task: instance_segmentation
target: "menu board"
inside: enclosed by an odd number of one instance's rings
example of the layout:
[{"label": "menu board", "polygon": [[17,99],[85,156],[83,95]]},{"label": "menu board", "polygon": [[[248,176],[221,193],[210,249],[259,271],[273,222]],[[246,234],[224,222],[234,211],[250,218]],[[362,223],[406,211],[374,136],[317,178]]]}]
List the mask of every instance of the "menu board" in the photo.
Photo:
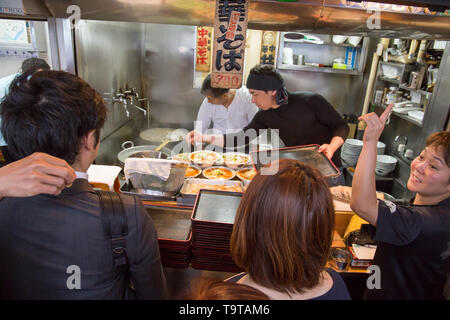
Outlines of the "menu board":
[{"label": "menu board", "polygon": [[217,88],[232,88],[236,89],[242,86],[243,69],[248,16],[248,6],[249,0],[230,1],[228,0],[216,0],[214,30],[213,53],[212,69],[211,86]]}]

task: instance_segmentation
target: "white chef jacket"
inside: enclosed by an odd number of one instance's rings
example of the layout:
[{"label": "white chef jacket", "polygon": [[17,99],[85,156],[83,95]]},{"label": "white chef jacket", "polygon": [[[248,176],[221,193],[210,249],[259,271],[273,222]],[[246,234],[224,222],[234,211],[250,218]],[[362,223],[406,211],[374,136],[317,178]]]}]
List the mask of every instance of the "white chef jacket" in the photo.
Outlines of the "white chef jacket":
[{"label": "white chef jacket", "polygon": [[209,103],[207,98],[205,98],[199,109],[195,129],[204,133],[210,126],[212,122],[213,125],[213,129],[220,131],[222,133],[231,132],[229,131],[235,132],[245,127],[253,118],[259,109],[256,105],[251,102],[252,97],[247,88],[243,86],[239,89],[237,89],[232,102],[227,109],[224,105],[213,104]]}]

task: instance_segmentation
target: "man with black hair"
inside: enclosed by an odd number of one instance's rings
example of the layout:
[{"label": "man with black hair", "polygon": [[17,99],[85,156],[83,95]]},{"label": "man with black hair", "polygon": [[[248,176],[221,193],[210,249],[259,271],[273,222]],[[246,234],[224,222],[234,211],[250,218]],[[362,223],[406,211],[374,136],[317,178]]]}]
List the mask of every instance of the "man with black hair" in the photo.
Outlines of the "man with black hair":
[{"label": "man with black hair", "polygon": [[13,160],[23,159],[37,152],[43,152],[66,161],[75,171],[76,177],[71,186],[63,190],[59,196],[42,194],[24,198],[7,196],[0,200],[0,299],[122,299],[132,297],[140,299],[161,299],[167,296],[165,277],[163,273],[156,230],[141,201],[134,196],[118,195],[124,210],[125,223],[119,229],[128,231],[119,239],[125,251],[125,268],[118,268],[115,264],[117,255],[122,251],[113,250],[113,240],[106,231],[113,228],[104,227],[101,211],[100,199],[88,182],[87,171],[97,154],[100,140],[100,131],[106,119],[107,107],[101,96],[83,80],[72,74],[61,71],[37,71],[22,74],[14,80],[7,95],[0,105],[3,122],[1,128]]},{"label": "man with black hair", "polygon": [[[278,129],[280,138],[287,147],[314,144],[320,145],[319,152],[323,152],[337,167],[341,169],[340,148],[348,136],[349,128],[346,122],[327,100],[317,93],[307,92],[288,92],[281,74],[272,65],[257,65],[250,70],[246,85],[252,97],[252,102],[256,104],[260,110],[253,119],[241,132],[230,135],[202,135],[197,132],[191,133],[186,138],[188,142],[196,141],[216,144],[220,146],[229,147],[237,141],[244,141],[247,145],[249,138],[244,134],[249,130]],[[333,185],[345,184],[342,173],[338,178],[329,182]]]},{"label": "man with black hair", "polygon": [[204,80],[202,85],[201,92],[205,97],[200,107],[197,118],[197,123],[195,129],[203,133],[209,128],[212,122],[214,129],[221,133],[237,131],[249,124],[258,110],[257,106],[251,102],[252,97],[244,86],[238,89],[215,88],[211,87],[211,75],[209,74]]},{"label": "man with black hair", "polygon": [[[50,70],[50,67],[45,60],[38,58],[32,57],[34,58],[29,58],[23,61],[21,67],[21,72],[15,73],[11,75],[4,77],[0,79],[0,102],[4,97],[8,93],[10,84],[12,83],[14,79],[22,73],[29,72],[31,73],[38,70]],[[9,155],[7,150],[8,149],[4,147],[6,144],[1,133],[0,134],[0,165],[3,161],[10,162]],[[1,116],[0,118],[0,126],[1,124]]]}]

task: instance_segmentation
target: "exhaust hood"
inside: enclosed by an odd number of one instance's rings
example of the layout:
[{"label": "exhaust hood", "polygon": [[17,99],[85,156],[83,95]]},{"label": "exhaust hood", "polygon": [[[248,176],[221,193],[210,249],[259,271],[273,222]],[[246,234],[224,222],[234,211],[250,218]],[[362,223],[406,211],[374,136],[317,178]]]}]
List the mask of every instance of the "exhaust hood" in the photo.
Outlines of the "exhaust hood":
[{"label": "exhaust hood", "polygon": [[[379,0],[369,2],[338,0],[301,0],[294,2],[281,2],[274,0],[251,0],[249,8],[249,17],[248,28],[255,29],[281,31],[296,31],[314,33],[354,35],[377,37],[418,39],[441,39],[450,40],[450,11],[438,12],[432,12],[427,8],[411,7],[411,5],[422,5],[437,10],[441,10],[449,8],[448,1],[436,0],[427,0],[419,1],[411,0],[397,1],[409,5],[409,7],[390,4],[381,4]],[[212,26],[214,19],[215,0],[28,0],[16,1],[9,0],[5,2],[23,2],[23,17],[31,18],[39,16],[43,18],[50,16],[60,18],[66,18],[70,16],[66,9],[71,5],[77,5],[80,9],[81,19],[188,25],[199,25]],[[12,17],[0,10],[0,17]],[[384,2],[394,2],[388,0]]]}]

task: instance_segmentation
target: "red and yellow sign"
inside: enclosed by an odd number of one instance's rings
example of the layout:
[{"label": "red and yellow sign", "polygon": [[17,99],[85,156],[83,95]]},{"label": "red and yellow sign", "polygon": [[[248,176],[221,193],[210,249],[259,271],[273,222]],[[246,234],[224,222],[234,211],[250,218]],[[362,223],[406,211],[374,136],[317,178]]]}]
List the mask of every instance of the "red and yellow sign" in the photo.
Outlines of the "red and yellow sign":
[{"label": "red and yellow sign", "polygon": [[233,1],[225,0],[216,0],[215,12],[214,33],[213,53],[211,86],[218,88],[232,88],[236,89],[242,86],[243,67],[245,52],[245,45],[248,17],[248,4],[249,0],[237,0]]},{"label": "red and yellow sign", "polygon": [[212,27],[198,27],[196,37],[197,37],[196,46],[196,66],[195,70],[202,72],[210,72],[211,56],[211,49]]}]

